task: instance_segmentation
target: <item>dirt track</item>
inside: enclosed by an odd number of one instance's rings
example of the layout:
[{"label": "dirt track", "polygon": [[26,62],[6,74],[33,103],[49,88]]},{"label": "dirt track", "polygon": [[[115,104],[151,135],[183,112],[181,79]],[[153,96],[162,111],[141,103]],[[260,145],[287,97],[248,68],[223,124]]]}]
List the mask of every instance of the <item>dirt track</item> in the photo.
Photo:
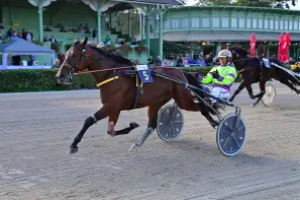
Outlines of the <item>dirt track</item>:
[{"label": "dirt track", "polygon": [[300,199],[300,97],[293,93],[283,85],[276,84],[278,94],[274,104],[268,109],[261,104],[255,108],[250,108],[251,101],[245,91],[237,97],[235,102],[242,106],[242,113],[248,129],[248,136],[246,144],[241,153],[232,158],[225,157],[218,151],[215,140],[215,132],[200,114],[184,112],[185,118],[185,125],[184,132],[177,142],[166,143],[160,140],[156,133],[150,136],[142,148],[135,152],[127,152],[133,142],[144,130],[147,124],[146,109],[127,112],[121,114],[117,129],[126,127],[130,121],[136,121],[141,127],[133,131],[130,135],[111,138],[106,133],[107,118],[88,130],[87,134],[79,146],[79,152],[74,155],[67,155],[68,148],[86,118],[99,108],[99,91],[84,91],[5,94],[0,94],[0,152],[0,199],[20,199],[24,200],[41,199],[157,199],[234,199],[238,200],[251,199]]}]

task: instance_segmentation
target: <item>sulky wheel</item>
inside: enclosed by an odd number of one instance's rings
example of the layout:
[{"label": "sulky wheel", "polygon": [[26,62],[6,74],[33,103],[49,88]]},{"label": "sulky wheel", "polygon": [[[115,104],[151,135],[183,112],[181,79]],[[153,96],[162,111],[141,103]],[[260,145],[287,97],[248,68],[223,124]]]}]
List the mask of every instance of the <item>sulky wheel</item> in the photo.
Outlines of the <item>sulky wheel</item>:
[{"label": "sulky wheel", "polygon": [[267,107],[272,104],[275,99],[276,95],[276,91],[275,87],[271,82],[267,82],[265,86],[265,90],[266,92],[262,99],[262,103]]},{"label": "sulky wheel", "polygon": [[237,124],[235,132],[234,129],[235,125],[237,121],[238,116],[234,113],[235,114],[230,114],[225,117],[220,123],[217,130],[216,139],[218,148],[224,156],[234,156],[238,154],[244,146],[246,139],[247,132],[246,128],[245,123],[242,117],[241,116],[238,124]]},{"label": "sulky wheel", "polygon": [[168,105],[160,109],[158,116],[157,127],[157,132],[159,137],[163,140],[168,142],[169,141],[173,141],[177,139],[180,135],[183,129],[184,123],[183,115],[179,108],[175,105]]}]

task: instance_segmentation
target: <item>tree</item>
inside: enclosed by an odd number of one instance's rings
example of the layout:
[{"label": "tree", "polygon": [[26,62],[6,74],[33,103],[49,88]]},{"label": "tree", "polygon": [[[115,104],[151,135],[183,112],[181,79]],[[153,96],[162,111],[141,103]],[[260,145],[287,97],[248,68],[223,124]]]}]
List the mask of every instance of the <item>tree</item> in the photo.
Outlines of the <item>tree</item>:
[{"label": "tree", "polygon": [[[198,2],[196,5],[200,6],[203,5],[208,5],[213,6],[211,5],[220,6],[230,6],[228,5],[235,6],[242,6],[261,7],[266,7],[281,8],[285,8],[289,9],[290,8],[289,3],[291,3],[294,7],[298,2],[298,0],[198,0]],[[183,1],[188,1],[186,0],[180,0]]]}]

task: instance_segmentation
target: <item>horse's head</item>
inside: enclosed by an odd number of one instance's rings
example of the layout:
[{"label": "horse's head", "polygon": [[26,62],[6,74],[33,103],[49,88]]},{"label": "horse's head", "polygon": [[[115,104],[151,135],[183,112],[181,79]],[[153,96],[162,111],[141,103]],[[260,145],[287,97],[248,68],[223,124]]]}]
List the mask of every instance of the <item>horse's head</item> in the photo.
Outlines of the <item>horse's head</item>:
[{"label": "horse's head", "polygon": [[231,51],[232,55],[232,62],[239,60],[244,59],[246,58],[248,53],[247,52],[245,49],[237,47],[233,47],[229,49]]},{"label": "horse's head", "polygon": [[72,78],[73,74],[84,70],[88,68],[87,56],[86,49],[88,38],[86,37],[84,41],[78,43],[74,43],[71,48],[67,51],[65,61],[63,62],[56,75],[57,80],[59,84],[70,85],[72,82]]}]

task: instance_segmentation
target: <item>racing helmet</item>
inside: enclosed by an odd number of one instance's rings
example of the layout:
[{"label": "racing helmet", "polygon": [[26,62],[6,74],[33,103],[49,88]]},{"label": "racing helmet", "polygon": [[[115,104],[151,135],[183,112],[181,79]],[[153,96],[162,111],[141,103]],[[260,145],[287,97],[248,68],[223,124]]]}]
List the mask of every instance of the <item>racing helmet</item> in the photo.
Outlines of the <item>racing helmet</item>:
[{"label": "racing helmet", "polygon": [[223,50],[221,50],[218,54],[218,58],[228,58],[226,57],[231,58],[232,56],[232,54],[229,50],[225,49]]}]

